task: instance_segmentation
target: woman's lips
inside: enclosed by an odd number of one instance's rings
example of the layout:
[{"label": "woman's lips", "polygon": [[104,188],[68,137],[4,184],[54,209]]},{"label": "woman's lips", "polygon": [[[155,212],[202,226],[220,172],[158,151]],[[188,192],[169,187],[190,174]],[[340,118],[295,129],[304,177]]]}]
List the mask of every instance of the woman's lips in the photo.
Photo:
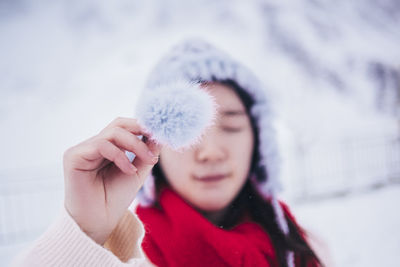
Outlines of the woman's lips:
[{"label": "woman's lips", "polygon": [[195,179],[202,182],[214,182],[219,181],[224,179],[229,176],[226,174],[210,174],[212,175],[198,176],[194,176]]}]

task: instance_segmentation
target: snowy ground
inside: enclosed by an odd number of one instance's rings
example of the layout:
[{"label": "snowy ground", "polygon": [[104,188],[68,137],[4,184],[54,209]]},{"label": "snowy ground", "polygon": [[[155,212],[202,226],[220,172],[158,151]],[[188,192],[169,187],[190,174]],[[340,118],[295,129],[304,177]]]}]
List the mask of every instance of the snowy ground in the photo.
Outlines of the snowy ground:
[{"label": "snowy ground", "polygon": [[[366,193],[360,193],[345,197],[304,204],[297,204],[293,203],[291,206],[292,210],[296,215],[300,224],[316,236],[326,244],[326,248],[329,252],[329,266],[367,267],[378,266],[392,267],[399,266],[397,254],[400,250],[400,233],[398,229],[400,222],[400,217],[398,211],[398,203],[400,203],[400,185],[394,185],[389,187],[383,188]],[[320,244],[321,249],[324,244]],[[327,255],[327,250],[323,252]]]}]

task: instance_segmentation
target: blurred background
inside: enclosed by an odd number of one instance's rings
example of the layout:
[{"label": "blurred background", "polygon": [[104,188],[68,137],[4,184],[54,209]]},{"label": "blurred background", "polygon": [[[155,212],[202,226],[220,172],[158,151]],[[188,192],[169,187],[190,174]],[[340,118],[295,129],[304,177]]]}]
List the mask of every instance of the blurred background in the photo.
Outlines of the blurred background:
[{"label": "blurred background", "polygon": [[295,0],[184,0],[125,0],[121,1],[59,0],[0,0],[0,266],[7,266],[13,257],[42,233],[57,215],[63,204],[63,182],[62,155],[67,148],[93,136],[117,116],[132,116],[138,92],[142,87],[151,68],[171,46],[188,37],[200,37],[228,52],[255,72],[270,92],[277,115],[276,123],[283,159],[282,181],[285,189],[280,197],[289,204],[301,224],[317,239],[328,266],[398,266],[397,254],[400,249],[400,215],[397,208],[400,198],[400,3],[396,0]]}]

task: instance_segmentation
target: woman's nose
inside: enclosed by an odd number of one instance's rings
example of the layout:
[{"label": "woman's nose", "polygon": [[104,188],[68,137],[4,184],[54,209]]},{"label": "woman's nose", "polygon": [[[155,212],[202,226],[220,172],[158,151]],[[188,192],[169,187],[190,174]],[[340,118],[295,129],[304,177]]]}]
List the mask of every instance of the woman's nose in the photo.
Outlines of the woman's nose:
[{"label": "woman's nose", "polygon": [[202,163],[211,162],[216,162],[223,161],[227,156],[227,151],[224,147],[222,142],[221,141],[223,140],[219,140],[218,135],[215,131],[211,130],[206,133],[202,138],[201,142],[196,146],[195,153],[195,157],[197,161]]}]

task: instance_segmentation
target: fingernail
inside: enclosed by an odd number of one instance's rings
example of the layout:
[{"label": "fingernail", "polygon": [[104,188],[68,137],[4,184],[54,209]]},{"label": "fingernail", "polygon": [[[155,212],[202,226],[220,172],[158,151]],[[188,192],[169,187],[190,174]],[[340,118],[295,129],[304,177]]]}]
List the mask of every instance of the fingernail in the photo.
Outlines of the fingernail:
[{"label": "fingernail", "polygon": [[149,149],[148,154],[149,156],[153,158],[156,157],[153,152],[152,153]]},{"label": "fingernail", "polygon": [[137,171],[137,169],[134,165],[130,164],[130,169],[132,173],[136,173]]},{"label": "fingernail", "polygon": [[158,161],[160,159],[158,158],[160,157],[156,156],[155,157],[154,156],[152,160],[155,165]]}]

